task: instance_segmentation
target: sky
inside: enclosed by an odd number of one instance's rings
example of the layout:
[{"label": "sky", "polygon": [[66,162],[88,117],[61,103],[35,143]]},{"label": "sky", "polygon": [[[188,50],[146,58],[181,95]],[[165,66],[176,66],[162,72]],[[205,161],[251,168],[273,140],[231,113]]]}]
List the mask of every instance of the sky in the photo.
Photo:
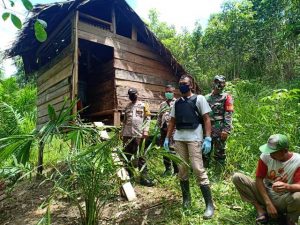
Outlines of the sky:
[{"label": "sky", "polygon": [[[129,4],[137,13],[142,19],[148,19],[148,13],[150,9],[156,9],[159,13],[159,21],[166,22],[170,25],[174,25],[179,33],[183,27],[187,28],[188,30],[192,30],[196,21],[199,21],[203,28],[205,28],[207,24],[210,14],[215,13],[220,11],[221,5],[224,0],[186,0],[182,1],[176,0],[126,0]],[[9,19],[4,22],[0,17],[0,49],[1,51],[9,48],[10,44],[15,40],[16,36],[17,30],[12,24]],[[21,5],[20,1],[16,1],[16,5],[13,9],[18,16],[24,20],[26,17],[25,8]],[[15,69],[12,65],[12,60],[5,60],[3,67],[5,71],[5,75],[8,76],[12,75],[15,71]],[[32,4],[42,3],[46,4],[47,3],[55,2],[55,0],[31,0]],[[3,4],[0,2],[0,16],[4,11]],[[9,2],[8,0],[4,0],[5,2]]]}]

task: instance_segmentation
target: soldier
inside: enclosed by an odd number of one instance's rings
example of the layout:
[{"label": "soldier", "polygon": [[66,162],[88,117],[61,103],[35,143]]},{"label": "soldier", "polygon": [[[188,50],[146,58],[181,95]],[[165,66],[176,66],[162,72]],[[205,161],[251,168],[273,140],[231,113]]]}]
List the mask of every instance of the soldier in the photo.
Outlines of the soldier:
[{"label": "soldier", "polygon": [[[175,88],[170,85],[167,85],[165,89],[165,96],[166,100],[161,103],[160,106],[157,122],[160,129],[160,136],[161,134],[160,141],[160,145],[163,146],[163,141],[164,141],[167,134],[168,125],[170,118],[170,112],[176,100],[174,97],[174,92]],[[171,166],[173,163],[174,174],[178,174],[178,168],[175,162],[174,161],[172,162],[169,158],[164,156],[163,160],[165,167],[165,171],[162,176],[165,176],[172,175],[172,171]],[[172,149],[172,151],[170,151],[170,153],[175,154],[175,152],[173,151],[173,136],[170,137],[169,145],[170,149]]]},{"label": "soldier", "polygon": [[[203,151],[210,151],[211,145],[211,125],[209,116],[210,108],[204,96],[200,95],[194,95],[191,90],[193,89],[193,78],[188,75],[182,75],[179,81],[179,89],[182,95],[175,103],[171,110],[171,118],[169,122],[167,135],[164,142],[164,146],[168,151],[170,138],[172,135],[176,124],[176,129],[174,134],[175,146],[175,152],[185,161],[178,165],[179,167],[179,177],[183,200],[183,208],[189,208],[191,204],[191,199],[189,183],[189,168],[186,163],[190,162],[205,201],[206,207],[203,217],[205,219],[209,219],[213,217],[214,213],[214,207],[208,177],[203,165],[201,149],[202,146]],[[202,125],[205,125],[205,137],[203,141],[203,130]]]},{"label": "soldier", "polygon": [[[213,89],[211,93],[205,96],[207,101],[209,104],[212,110],[210,114],[212,129],[212,144],[214,151],[214,157],[222,166],[225,162],[226,156],[225,152],[226,142],[227,138],[230,133],[232,129],[233,102],[232,96],[227,93],[223,92],[225,85],[225,77],[221,75],[216,75],[214,78],[214,84]],[[203,155],[204,164],[206,168],[209,167],[210,153]]]},{"label": "soldier", "polygon": [[[137,154],[138,148],[142,142],[142,139],[146,139],[148,137],[148,133],[150,124],[150,112],[147,104],[142,102],[138,100],[138,91],[134,88],[130,88],[128,91],[129,98],[131,102],[126,106],[125,110],[125,114],[122,133],[123,139],[123,143],[125,147],[125,155],[129,161],[132,156]],[[148,174],[147,169],[146,162],[144,157],[138,157],[138,167],[141,171],[141,175],[140,184],[145,186],[149,186],[149,187],[154,185],[153,181],[146,178]],[[127,168],[130,176],[132,176],[131,169]]]}]

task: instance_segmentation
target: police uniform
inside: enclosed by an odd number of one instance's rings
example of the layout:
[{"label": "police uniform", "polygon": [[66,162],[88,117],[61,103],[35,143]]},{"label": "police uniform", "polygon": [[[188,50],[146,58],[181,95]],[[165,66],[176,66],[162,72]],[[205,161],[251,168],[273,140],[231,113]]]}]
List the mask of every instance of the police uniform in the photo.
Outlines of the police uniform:
[{"label": "police uniform", "polygon": [[[226,145],[226,141],[221,139],[221,132],[224,131],[229,134],[231,133],[232,127],[233,104],[233,100],[232,96],[225,92],[216,94],[215,95],[213,92],[205,96],[207,101],[209,104],[212,110],[210,114],[212,129],[212,145],[214,149],[214,156],[218,162],[224,163],[226,158],[225,149]],[[209,155],[205,156],[205,160],[209,160]]]},{"label": "police uniform", "polygon": [[[123,138],[123,142],[125,146],[125,154],[127,157],[129,159],[137,153],[138,147],[141,141],[143,134],[148,133],[150,124],[150,112],[147,104],[140,101],[136,101],[135,103],[130,102],[125,109],[125,114],[122,133]],[[141,169],[145,163],[144,158],[140,157],[138,160],[138,167]]]},{"label": "police uniform", "polygon": [[[168,125],[171,118],[170,113],[171,109],[173,106],[176,100],[174,97],[171,101],[165,101],[160,104],[160,107],[157,120],[158,125],[160,129],[160,135],[161,135],[160,140],[160,144],[163,148],[163,143],[166,137],[168,128]],[[171,165],[173,163],[174,173],[178,173],[178,168],[175,162],[170,163],[172,162],[171,161],[168,157],[163,157],[163,161],[165,166],[166,172],[171,171]],[[173,134],[170,138],[170,149],[174,149],[174,145]],[[175,154],[174,150],[173,152],[172,150],[171,153]]]}]

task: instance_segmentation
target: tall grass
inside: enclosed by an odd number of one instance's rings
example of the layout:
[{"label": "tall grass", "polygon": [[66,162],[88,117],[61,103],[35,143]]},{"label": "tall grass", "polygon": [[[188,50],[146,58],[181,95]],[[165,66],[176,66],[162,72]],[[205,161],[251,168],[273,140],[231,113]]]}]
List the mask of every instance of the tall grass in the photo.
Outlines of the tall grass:
[{"label": "tall grass", "polygon": [[[204,209],[204,202],[195,180],[191,179],[193,200],[193,208],[188,212],[182,212],[180,204],[168,206],[163,213],[164,218],[162,223],[153,222],[152,224],[253,224],[255,213],[249,204],[242,202],[230,179],[233,172],[238,171],[254,176],[257,160],[260,154],[258,148],[267,141],[268,137],[274,133],[282,133],[287,135],[291,142],[291,150],[299,152],[300,148],[299,114],[300,110],[299,102],[300,96],[300,81],[294,81],[290,84],[285,83],[274,86],[258,81],[246,81],[238,80],[228,84],[227,88],[235,98],[234,130],[227,143],[227,163],[225,167],[221,167],[213,161],[213,165],[208,171],[212,186],[213,195],[217,208],[216,215],[211,221],[203,221],[201,215]],[[65,114],[63,120],[58,119],[63,115],[51,115],[52,120],[43,131],[44,138],[48,143],[45,148],[45,162],[57,169],[52,177],[47,177],[54,183],[53,196],[63,193],[78,206],[82,220],[82,224],[97,224],[97,219],[105,202],[111,200],[117,193],[118,181],[115,174],[119,166],[113,163],[111,156],[112,152],[122,148],[117,141],[116,135],[111,141],[103,141],[99,138],[97,130],[92,127],[84,125],[80,122],[72,125],[64,123],[66,120],[75,119]],[[142,145],[137,156],[144,156],[148,161],[149,169],[152,175],[159,179],[158,186],[174,190],[180,195],[178,181],[174,178],[161,179],[158,175],[162,169],[161,155],[169,155],[160,148],[155,146],[155,137],[149,146]],[[17,136],[19,143],[26,145],[26,141],[31,141],[34,134],[28,136],[24,135]],[[30,160],[31,164],[25,171],[31,170],[35,161],[36,153],[33,153]],[[43,221],[48,221],[50,217],[50,208],[48,208],[46,217]],[[69,151],[71,139],[75,145],[73,151]],[[30,146],[36,150],[38,145],[34,144]],[[63,167],[56,164],[63,160]],[[11,148],[8,152],[18,153]],[[6,153],[0,149],[0,155]],[[9,144],[15,144],[12,140]],[[21,161],[17,161],[18,166]],[[67,129],[68,133],[63,132]],[[29,157],[24,159],[28,161]]]}]

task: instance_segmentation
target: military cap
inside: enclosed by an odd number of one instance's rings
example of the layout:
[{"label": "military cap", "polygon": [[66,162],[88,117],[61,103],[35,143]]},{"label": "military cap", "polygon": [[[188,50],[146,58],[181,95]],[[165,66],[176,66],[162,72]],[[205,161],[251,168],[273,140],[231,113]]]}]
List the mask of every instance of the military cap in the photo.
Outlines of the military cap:
[{"label": "military cap", "polygon": [[226,80],[226,78],[222,75],[217,75],[214,77],[214,81],[225,82]]}]

